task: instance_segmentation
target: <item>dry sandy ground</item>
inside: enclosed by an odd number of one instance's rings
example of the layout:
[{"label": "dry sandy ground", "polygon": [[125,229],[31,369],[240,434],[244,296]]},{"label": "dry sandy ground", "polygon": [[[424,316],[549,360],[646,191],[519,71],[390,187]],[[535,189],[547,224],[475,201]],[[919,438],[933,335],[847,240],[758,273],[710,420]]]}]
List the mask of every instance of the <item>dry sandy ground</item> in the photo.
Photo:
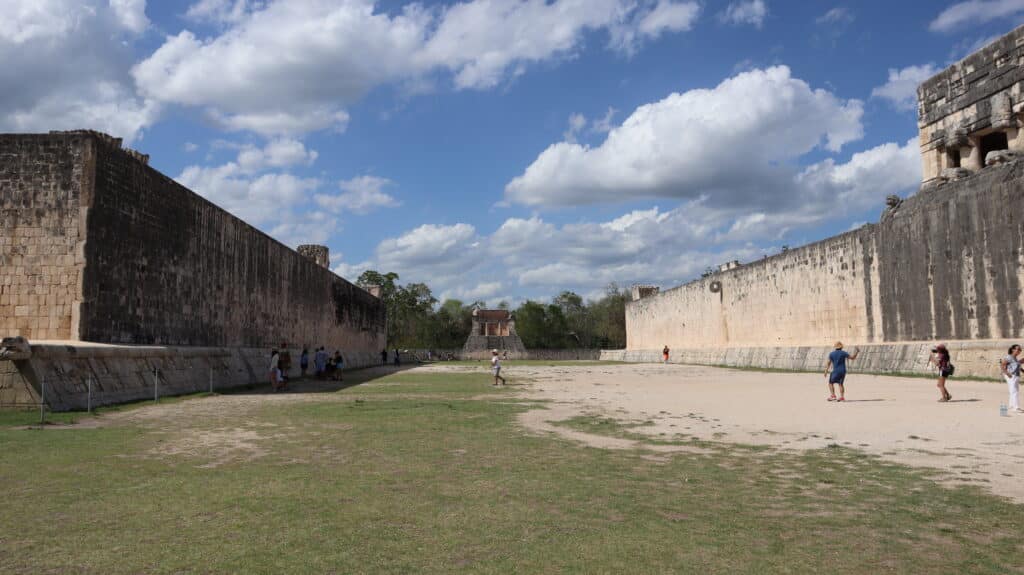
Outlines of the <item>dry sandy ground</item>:
[{"label": "dry sandy ground", "polygon": [[[528,427],[557,432],[562,428],[544,423],[584,414],[597,414],[622,420],[653,422],[632,430],[663,438],[683,434],[709,440],[774,446],[784,449],[813,449],[836,443],[868,452],[896,462],[942,470],[945,480],[984,486],[999,494],[1024,503],[1024,415],[999,416],[999,404],[1007,401],[1006,385],[995,382],[948,382],[953,402],[939,403],[934,381],[925,379],[870,376],[853,373],[847,378],[847,403],[828,403],[826,381],[821,374],[762,373],[695,366],[640,364],[584,367],[541,367],[508,365],[506,371],[512,383],[518,377],[533,381],[522,387],[524,397],[553,400],[552,410],[528,413],[521,421]],[[569,436],[590,443],[586,435],[576,432]]]}]

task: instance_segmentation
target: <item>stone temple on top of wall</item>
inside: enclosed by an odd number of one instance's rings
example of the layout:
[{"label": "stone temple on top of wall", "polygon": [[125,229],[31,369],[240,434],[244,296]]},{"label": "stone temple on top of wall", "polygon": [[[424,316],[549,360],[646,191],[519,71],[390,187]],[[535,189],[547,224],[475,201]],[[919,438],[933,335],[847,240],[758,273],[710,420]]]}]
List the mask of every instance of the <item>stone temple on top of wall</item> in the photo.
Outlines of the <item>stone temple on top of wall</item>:
[{"label": "stone temple on top of wall", "polygon": [[330,272],[327,247],[301,245],[297,253],[147,165],[149,157],[122,147],[121,140],[90,130],[37,134],[0,134],[0,338],[0,405],[48,403],[52,409],[68,409],[154,397],[154,393],[182,393],[268,381],[271,348],[289,349],[296,374],[302,347],[342,351],[349,366],[376,364],[379,351],[386,345],[385,308],[380,299]]},{"label": "stone temple on top of wall", "polygon": [[948,343],[960,373],[997,377],[998,363],[1010,343],[1024,338],[1024,162],[1019,161],[1024,153],[1024,30],[1021,26],[924,82],[918,89],[920,149],[924,176],[919,192],[906,199],[890,196],[878,223],[750,263],[725,266],[690,283],[660,292],[647,286],[634,290],[634,300],[627,305],[627,350],[615,357],[633,360],[656,360],[663,346],[670,346],[672,361],[819,370],[835,340],[864,348],[857,369],[873,371],[919,371],[925,368],[931,346],[939,341]]}]

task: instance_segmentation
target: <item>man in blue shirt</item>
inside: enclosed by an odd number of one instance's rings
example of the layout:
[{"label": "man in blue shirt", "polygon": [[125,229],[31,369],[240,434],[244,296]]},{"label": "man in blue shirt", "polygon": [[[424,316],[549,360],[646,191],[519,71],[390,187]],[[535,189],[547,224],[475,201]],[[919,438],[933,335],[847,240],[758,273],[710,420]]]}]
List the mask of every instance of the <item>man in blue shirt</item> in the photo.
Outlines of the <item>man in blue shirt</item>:
[{"label": "man in blue shirt", "polygon": [[[853,354],[849,354],[843,350],[843,344],[837,341],[834,346],[834,351],[829,354],[824,376],[828,379],[828,383],[830,395],[827,401],[837,401],[841,402],[845,401],[845,394],[844,383],[847,372],[847,366],[845,362],[856,359],[859,353],[859,349],[855,347]],[[835,385],[839,386],[839,397],[837,398],[835,394]]]}]

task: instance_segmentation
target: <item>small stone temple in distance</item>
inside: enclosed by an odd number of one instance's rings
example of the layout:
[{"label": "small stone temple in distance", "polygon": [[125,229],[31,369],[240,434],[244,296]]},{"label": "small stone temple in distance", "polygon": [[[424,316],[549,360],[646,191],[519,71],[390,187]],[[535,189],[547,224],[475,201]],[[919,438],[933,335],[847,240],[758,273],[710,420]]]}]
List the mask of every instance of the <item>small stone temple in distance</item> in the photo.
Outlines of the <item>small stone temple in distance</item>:
[{"label": "small stone temple in distance", "polygon": [[472,328],[463,348],[462,357],[468,359],[480,359],[490,357],[492,351],[496,349],[501,356],[517,359],[527,358],[527,351],[522,341],[516,332],[514,316],[509,310],[501,309],[492,310],[474,309],[472,313]]},{"label": "small stone temple in distance", "polygon": [[637,361],[657,361],[663,345],[672,349],[671,361],[717,365],[752,366],[791,369],[821,369],[834,341],[863,347],[856,368],[867,371],[924,371],[931,347],[939,341],[949,344],[958,374],[998,377],[998,362],[1011,342],[1020,342],[1024,334],[1024,94],[1024,27],[1017,28],[922,83],[918,89],[918,125],[923,177],[919,192],[907,198],[888,197],[879,222],[760,260],[744,263],[732,262],[690,283],[666,290],[637,285],[626,311],[627,350],[601,357]]},{"label": "small stone temple in distance", "polygon": [[342,350],[348,366],[372,365],[386,342],[385,307],[379,298],[331,272],[327,247],[306,245],[294,251],[149,166],[148,156],[123,147],[119,138],[86,130],[43,134],[0,134],[0,338],[0,405],[44,401],[55,410],[151,398],[155,390],[165,395],[268,381],[270,349],[280,347],[291,352],[295,372],[302,347]]}]

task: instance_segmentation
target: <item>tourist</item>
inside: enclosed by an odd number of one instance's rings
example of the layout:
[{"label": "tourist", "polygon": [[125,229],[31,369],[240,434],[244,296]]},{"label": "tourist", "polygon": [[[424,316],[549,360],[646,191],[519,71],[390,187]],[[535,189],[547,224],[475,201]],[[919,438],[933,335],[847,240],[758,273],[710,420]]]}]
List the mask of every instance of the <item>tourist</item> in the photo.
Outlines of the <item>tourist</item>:
[{"label": "tourist", "polygon": [[[830,394],[828,401],[845,402],[845,389],[844,385],[847,372],[846,362],[856,359],[859,353],[859,349],[855,347],[854,352],[850,354],[843,350],[843,344],[837,341],[834,345],[834,351],[829,354],[825,369],[825,377],[828,378],[828,386]],[[835,386],[838,385],[839,393],[838,399],[835,393]]]},{"label": "tourist", "polygon": [[283,382],[287,382],[289,373],[291,366],[291,358],[290,353],[287,348],[287,343],[283,342],[282,341],[280,355],[279,371]]},{"label": "tourist", "polygon": [[939,344],[931,350],[932,354],[929,358],[929,365],[935,365],[939,370],[939,376],[937,386],[941,393],[940,402],[948,402],[953,398],[946,388],[946,380],[954,374],[954,367],[950,360],[950,353],[944,344]]},{"label": "tourist", "polygon": [[300,369],[301,377],[305,378],[308,368],[309,364],[309,355],[308,348],[304,347],[301,353],[300,360]]},{"label": "tourist", "polygon": [[500,379],[501,385],[505,385],[506,381],[500,374],[501,368],[501,360],[498,355],[498,350],[494,349],[492,352],[491,365],[493,374],[495,379],[493,385],[498,387]]},{"label": "tourist", "polygon": [[316,377],[320,378],[324,377],[326,370],[326,366],[328,358],[324,346],[322,346],[316,351],[314,360],[315,366],[315,373]]},{"label": "tourist", "polygon": [[394,350],[394,359],[393,357],[394,365],[395,367],[399,367],[401,364],[400,356],[399,351],[396,347]]},{"label": "tourist", "polygon": [[343,377],[342,373],[344,365],[344,359],[340,351],[341,350],[336,350],[334,357],[332,361],[334,368],[334,372],[333,379],[338,381],[342,381]]},{"label": "tourist", "polygon": [[269,369],[270,382],[272,387],[272,390],[277,392],[281,384],[280,369],[279,370],[280,362],[280,357],[277,349],[273,349],[271,353],[271,357]]},{"label": "tourist", "polygon": [[1019,382],[1021,367],[1019,356],[1021,352],[1021,345],[1014,344],[1009,348],[1007,356],[1000,363],[1002,374],[1008,385],[1009,395],[1009,410],[1019,413],[1024,413],[1019,404]]},{"label": "tourist", "polygon": [[669,360],[669,356],[670,352],[669,347],[665,345],[662,351],[663,359],[663,363],[667,364]]},{"label": "tourist", "polygon": [[386,367],[387,363],[388,355],[388,351],[384,348],[381,352],[381,365]]}]

